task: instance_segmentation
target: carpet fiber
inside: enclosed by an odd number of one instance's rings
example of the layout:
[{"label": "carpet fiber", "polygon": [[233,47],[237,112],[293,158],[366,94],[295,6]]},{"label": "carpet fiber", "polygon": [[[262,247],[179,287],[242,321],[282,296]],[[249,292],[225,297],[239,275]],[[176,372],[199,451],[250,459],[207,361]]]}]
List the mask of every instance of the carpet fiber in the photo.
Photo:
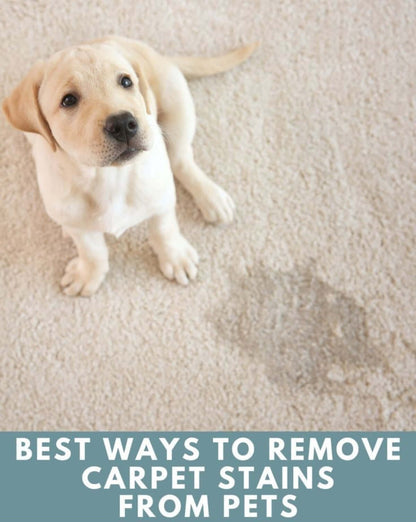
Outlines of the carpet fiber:
[{"label": "carpet fiber", "polygon": [[7,95],[36,59],[73,44],[110,33],[142,39],[165,54],[215,54],[260,38],[262,46],[247,63],[223,75],[191,82],[198,117],[195,156],[200,166],[233,195],[238,208],[236,222],[226,228],[206,225],[189,195],[178,187],[178,214],[183,232],[201,254],[199,279],[186,289],[164,279],[146,239],[146,224],[129,230],[120,239],[109,238],[111,272],[97,294],[89,299],[64,297],[58,283],[67,261],[75,254],[73,245],[46,215],[37,189],[33,162],[25,138],[0,118],[0,233],[1,273],[0,428],[6,430],[261,430],[416,429],[415,260],[416,3],[412,0],[285,0],[129,1],[40,0],[2,3],[0,21],[2,37],[1,96]]}]

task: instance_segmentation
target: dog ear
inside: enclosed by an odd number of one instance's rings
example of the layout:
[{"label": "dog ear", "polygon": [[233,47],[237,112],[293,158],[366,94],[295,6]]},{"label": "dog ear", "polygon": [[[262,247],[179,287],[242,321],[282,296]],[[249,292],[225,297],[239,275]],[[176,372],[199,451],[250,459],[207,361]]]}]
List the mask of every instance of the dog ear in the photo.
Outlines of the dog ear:
[{"label": "dog ear", "polygon": [[40,134],[46,139],[54,151],[56,150],[56,143],[48,124],[41,111],[38,98],[40,86],[43,80],[44,72],[44,63],[40,61],[35,64],[26,76],[14,90],[9,97],[5,99],[2,105],[5,114],[8,120],[13,126],[22,131]]}]

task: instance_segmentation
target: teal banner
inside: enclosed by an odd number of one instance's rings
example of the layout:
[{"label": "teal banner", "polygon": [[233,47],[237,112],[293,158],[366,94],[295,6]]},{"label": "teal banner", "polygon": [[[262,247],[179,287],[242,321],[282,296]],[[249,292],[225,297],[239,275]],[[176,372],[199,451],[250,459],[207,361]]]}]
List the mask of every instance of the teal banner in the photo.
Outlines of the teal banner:
[{"label": "teal banner", "polygon": [[11,522],[93,522],[132,521],[142,519],[182,521],[186,520],[239,521],[249,519],[262,521],[273,520],[294,520],[298,522],[413,522],[416,518],[415,499],[416,433],[371,432],[319,433],[231,432],[153,432],[149,433],[83,432],[22,433],[0,433],[1,484],[0,519]]}]

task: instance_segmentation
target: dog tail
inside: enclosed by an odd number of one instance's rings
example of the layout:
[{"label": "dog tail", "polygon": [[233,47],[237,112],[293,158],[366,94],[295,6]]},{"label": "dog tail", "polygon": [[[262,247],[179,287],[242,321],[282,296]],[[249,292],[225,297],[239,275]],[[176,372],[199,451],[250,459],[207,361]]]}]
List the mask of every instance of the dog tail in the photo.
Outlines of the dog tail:
[{"label": "dog tail", "polygon": [[240,47],[230,52],[220,56],[211,57],[189,56],[173,56],[168,58],[181,70],[181,72],[189,79],[218,74],[228,70],[238,65],[243,62],[259,47],[260,43],[258,42],[254,42],[244,46]]}]

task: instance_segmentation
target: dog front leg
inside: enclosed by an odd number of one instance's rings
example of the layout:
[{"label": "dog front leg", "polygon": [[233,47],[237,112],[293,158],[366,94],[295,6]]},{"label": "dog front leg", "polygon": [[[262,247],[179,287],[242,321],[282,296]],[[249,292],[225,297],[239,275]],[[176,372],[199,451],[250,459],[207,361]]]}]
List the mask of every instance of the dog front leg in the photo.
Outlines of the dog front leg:
[{"label": "dog front leg", "polygon": [[108,257],[108,252],[103,233],[97,232],[91,232],[78,229],[70,228],[65,227],[64,232],[72,238],[76,246],[78,252],[78,256],[71,260],[67,265],[61,284],[64,293],[71,296],[81,295],[82,296],[89,296],[96,292],[103,281],[109,268]]},{"label": "dog front leg", "polygon": [[177,282],[183,285],[187,285],[189,281],[195,278],[197,273],[198,255],[196,251],[182,235],[180,232],[176,217],[175,210],[173,209],[165,213],[152,217],[149,221],[149,240],[152,247],[158,258],[160,268],[165,277],[171,280],[176,279]]}]

